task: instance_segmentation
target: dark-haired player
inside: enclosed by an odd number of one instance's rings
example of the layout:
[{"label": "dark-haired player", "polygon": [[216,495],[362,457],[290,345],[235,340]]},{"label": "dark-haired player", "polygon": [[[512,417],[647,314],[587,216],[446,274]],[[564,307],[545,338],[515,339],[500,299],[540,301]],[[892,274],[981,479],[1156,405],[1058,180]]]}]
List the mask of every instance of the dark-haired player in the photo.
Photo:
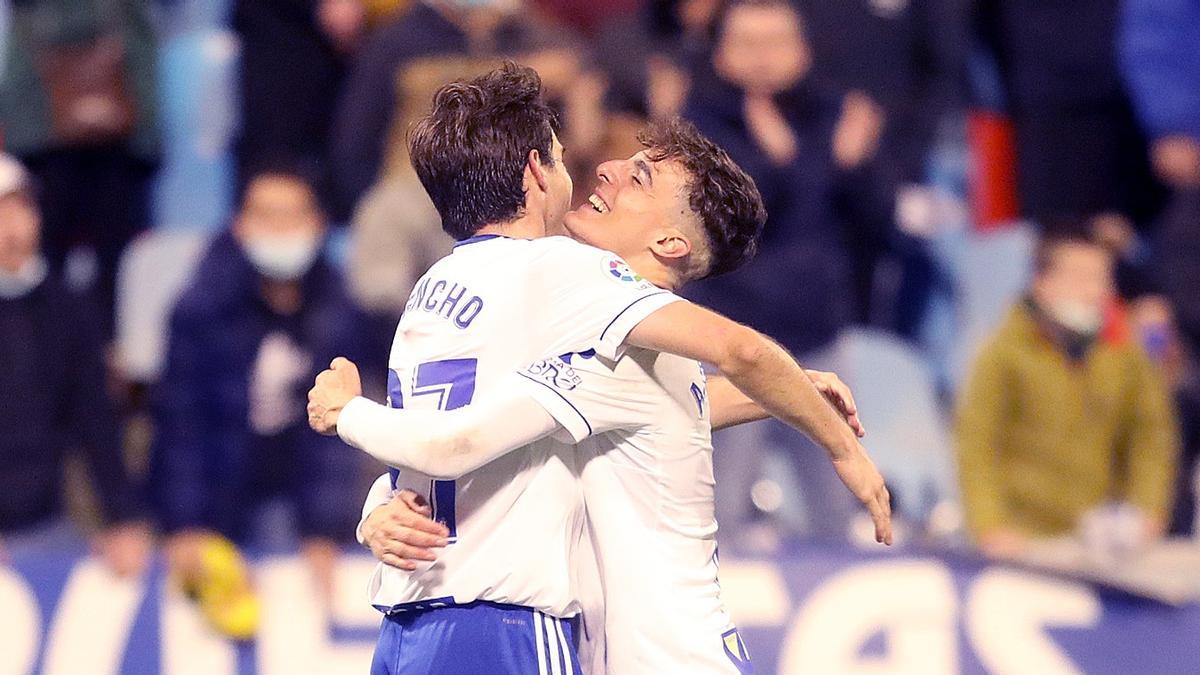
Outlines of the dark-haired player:
[{"label": "dark-haired player", "polygon": [[[885,487],[854,435],[796,363],[774,343],[754,331],[685,302],[666,289],[736,266],[751,256],[765,215],[755,185],[726,155],[683,123],[676,123],[647,138],[650,148],[629,160],[602,165],[590,206],[563,217],[570,190],[548,112],[540,124],[528,121],[541,105],[535,73],[513,65],[468,82],[449,85],[435,97],[433,112],[415,128],[410,141],[414,165],[443,218],[444,227],[461,239],[454,253],[436,264],[418,284],[396,334],[390,373],[392,407],[454,410],[480,396],[500,394],[512,372],[549,354],[579,354],[616,364],[630,347],[689,358],[687,395],[699,397],[696,419],[704,418],[703,376],[694,360],[714,363],[767,410],[805,430],[830,449],[848,483],[877,517],[879,539],[890,539]],[[569,618],[581,611],[574,572],[584,540],[584,511],[574,447],[555,440],[507,436],[525,426],[516,419],[493,433],[523,447],[455,480],[416,471],[393,472],[382,493],[401,486],[428,494],[436,519],[447,525],[449,544],[435,562],[408,571],[381,565],[372,583],[373,602],[388,613],[375,661],[376,672],[456,672],[570,673],[579,670]],[[328,431],[333,426],[359,445],[389,434],[393,419],[386,410],[360,398],[349,408],[328,390],[356,378],[347,364],[319,377],[309,410],[315,427]],[[626,236],[618,247],[631,260],[555,235],[565,221],[567,230],[585,241],[604,238],[604,229]],[[656,278],[642,278],[636,269],[655,270]]]}]

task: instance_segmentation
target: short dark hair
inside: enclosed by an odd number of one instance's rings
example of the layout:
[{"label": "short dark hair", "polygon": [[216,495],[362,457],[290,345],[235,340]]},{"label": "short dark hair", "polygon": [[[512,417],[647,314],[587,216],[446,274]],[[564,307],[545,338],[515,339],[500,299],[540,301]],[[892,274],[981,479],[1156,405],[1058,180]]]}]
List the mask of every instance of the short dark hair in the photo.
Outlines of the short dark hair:
[{"label": "short dark hair", "polygon": [[551,150],[553,133],[557,123],[554,112],[543,99],[540,76],[531,68],[506,61],[501,67],[468,81],[457,81],[443,86],[435,93],[431,111],[410,129],[408,141],[412,165],[441,217],[443,230],[459,241],[470,237],[486,224],[510,222],[520,215],[525,205],[524,169],[528,153],[537,149],[542,165],[554,166]]},{"label": "short dark hair", "polygon": [[306,186],[318,210],[325,211],[325,201],[322,189],[321,173],[315,162],[284,153],[276,153],[258,158],[244,166],[242,170],[242,181],[238,193],[238,205],[243,206],[250,187],[259,179],[267,176],[285,178]]},{"label": "short dark hair", "polygon": [[688,174],[687,197],[689,207],[699,219],[711,253],[708,267],[697,278],[720,275],[737,269],[755,256],[767,214],[761,195],[753,179],[732,160],[727,152],[705,137],[689,122],[675,118],[651,123],[639,133],[638,139],[653,162],[668,160],[679,162]]},{"label": "short dark hair", "polygon": [[1109,251],[1094,234],[1094,219],[1069,216],[1058,216],[1044,220],[1043,229],[1036,246],[1034,257],[1034,274],[1042,274],[1052,267],[1055,255],[1062,246],[1069,245],[1087,246]]}]

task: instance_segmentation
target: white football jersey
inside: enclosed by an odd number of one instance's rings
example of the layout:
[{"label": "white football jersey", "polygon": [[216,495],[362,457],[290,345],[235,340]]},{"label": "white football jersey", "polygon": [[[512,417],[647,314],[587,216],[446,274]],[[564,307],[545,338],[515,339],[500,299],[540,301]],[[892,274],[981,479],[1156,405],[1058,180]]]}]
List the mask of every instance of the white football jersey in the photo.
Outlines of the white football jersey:
[{"label": "white football jersey", "polygon": [[608,672],[619,675],[647,673],[751,673],[748,653],[722,601],[718,577],[711,434],[705,377],[699,362],[633,347],[617,360],[583,355],[543,359],[524,371],[526,389],[577,439],[586,438],[578,447],[588,521],[598,555],[604,588],[607,662]]},{"label": "white football jersey", "polygon": [[[591,350],[612,359],[621,355],[626,334],[650,313],[680,298],[646,282],[615,255],[559,236],[528,241],[484,235],[459,242],[452,253],[435,264],[416,284],[398,326],[389,363],[389,405],[399,408],[456,409],[512,377],[512,373],[547,354],[566,354]],[[531,607],[561,619],[575,615],[581,609],[572,585],[570,560],[584,536],[584,512],[573,447],[550,438],[501,458],[455,481],[436,480],[412,471],[392,471],[392,486],[427,494],[436,518],[450,528],[451,542],[434,561],[411,573],[380,564],[369,586],[372,604],[384,611],[480,600]]]}]

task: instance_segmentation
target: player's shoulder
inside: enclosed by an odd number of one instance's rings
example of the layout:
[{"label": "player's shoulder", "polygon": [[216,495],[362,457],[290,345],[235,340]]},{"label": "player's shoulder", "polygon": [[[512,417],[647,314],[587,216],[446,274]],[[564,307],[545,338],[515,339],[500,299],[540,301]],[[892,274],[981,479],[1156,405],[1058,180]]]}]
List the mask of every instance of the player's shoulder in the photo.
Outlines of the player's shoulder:
[{"label": "player's shoulder", "polygon": [[559,280],[571,279],[581,284],[613,283],[642,290],[654,290],[653,286],[633,269],[625,260],[615,253],[562,236],[552,236],[531,241],[539,257],[539,268],[557,276]]},{"label": "player's shoulder", "polygon": [[598,260],[606,255],[610,256],[615,255],[599,248],[578,241],[566,236],[556,235],[525,241],[531,254],[549,257],[553,259],[567,261],[576,261],[588,259]]}]

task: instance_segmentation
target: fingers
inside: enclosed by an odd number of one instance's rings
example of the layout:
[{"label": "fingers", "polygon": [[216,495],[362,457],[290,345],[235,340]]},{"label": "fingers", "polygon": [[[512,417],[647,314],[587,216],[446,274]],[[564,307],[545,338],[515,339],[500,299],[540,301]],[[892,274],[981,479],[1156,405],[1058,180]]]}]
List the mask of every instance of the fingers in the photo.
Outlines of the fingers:
[{"label": "fingers", "polygon": [[415,561],[422,561],[431,562],[436,560],[436,556],[435,552],[427,548],[412,545],[396,540],[389,540],[381,542],[377,546],[381,553],[389,553],[403,559]]},{"label": "fingers", "polygon": [[876,526],[876,541],[890,546],[893,542],[893,536],[891,524],[891,514],[890,493],[885,485],[881,485],[873,500],[872,516]]},{"label": "fingers", "polygon": [[411,490],[405,489],[398,492],[396,496],[413,511],[428,517],[432,515],[431,508],[425,498]]},{"label": "fingers", "polygon": [[847,422],[858,438],[863,438],[867,434],[856,412],[845,417]]},{"label": "fingers", "polygon": [[410,571],[414,571],[420,562],[432,562],[437,560],[436,553],[430,548],[440,546],[436,543],[424,544],[419,542],[436,541],[436,537],[404,528],[399,528],[391,531],[377,533],[371,542],[371,551],[379,560],[391,566]]},{"label": "fingers", "polygon": [[415,571],[417,567],[417,562],[406,560],[390,553],[383,553],[379,558],[383,563],[393,567],[408,571]]},{"label": "fingers", "polygon": [[437,544],[439,546],[445,546],[445,541],[449,534],[449,530],[446,526],[423,515],[416,513],[406,512],[395,517],[394,522],[404,527],[410,528],[414,531],[437,537],[441,543]]},{"label": "fingers", "polygon": [[424,502],[423,498],[410,491],[402,491],[397,494],[398,501],[394,501],[387,506],[388,514],[392,523],[424,533],[437,536],[444,541],[440,545],[445,545],[444,540],[449,534],[448,528],[442,524],[431,519],[428,507]]}]

